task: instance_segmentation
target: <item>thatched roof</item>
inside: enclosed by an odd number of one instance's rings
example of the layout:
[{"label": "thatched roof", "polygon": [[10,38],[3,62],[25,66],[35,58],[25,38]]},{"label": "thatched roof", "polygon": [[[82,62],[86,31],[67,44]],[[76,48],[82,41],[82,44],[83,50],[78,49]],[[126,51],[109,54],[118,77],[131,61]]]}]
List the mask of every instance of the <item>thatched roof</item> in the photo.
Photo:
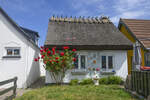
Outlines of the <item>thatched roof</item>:
[{"label": "thatched roof", "polygon": [[76,18],[69,17],[71,18],[54,17],[53,15],[50,20],[48,25],[48,29],[47,36],[45,43],[45,46],[50,47],[55,46],[60,47],[66,45],[80,49],[86,49],[90,50],[97,49],[111,49],[109,50],[117,49],[121,49],[119,50],[126,49],[131,49],[132,47],[132,43],[121,33],[107,17],[95,18],[84,18],[82,17]]}]

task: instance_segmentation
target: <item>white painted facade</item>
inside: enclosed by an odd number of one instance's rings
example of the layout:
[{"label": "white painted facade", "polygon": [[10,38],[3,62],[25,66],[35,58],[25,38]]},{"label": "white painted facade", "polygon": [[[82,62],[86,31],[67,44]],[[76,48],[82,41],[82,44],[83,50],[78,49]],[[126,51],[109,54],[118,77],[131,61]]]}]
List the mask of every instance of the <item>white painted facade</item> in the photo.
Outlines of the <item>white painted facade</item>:
[{"label": "white painted facade", "polygon": [[[21,31],[16,30],[16,28],[5,18],[1,12],[0,13],[0,50],[0,82],[14,77],[17,76],[18,78],[17,83],[17,87],[20,88],[25,88],[27,87],[36,80],[40,77],[40,67],[39,63],[35,62],[34,59],[34,58],[39,56],[39,48],[25,38],[20,32]],[[5,57],[7,52],[6,49],[7,47],[12,48],[19,48],[20,50],[20,58],[4,58],[4,55]],[[7,87],[7,85],[5,86],[3,86],[3,88]]]},{"label": "white painted facade", "polygon": [[[127,51],[125,50],[111,50],[95,51],[90,50],[88,51],[78,51],[77,55],[85,55],[86,57],[86,67],[85,69],[81,69],[71,70],[67,72],[66,73],[64,80],[65,83],[67,83],[72,79],[78,79],[80,80],[85,78],[89,78],[93,77],[93,73],[90,74],[88,68],[100,68],[100,69],[99,73],[98,71],[99,77],[104,77],[105,75],[100,74],[106,72],[108,73],[109,72],[115,71],[115,74],[114,75],[122,77],[124,80],[128,74],[127,59]],[[113,69],[103,70],[102,67],[102,59],[101,57],[104,56],[113,56]],[[46,75],[46,84],[50,83],[54,83],[55,81],[51,79],[49,72],[47,70]],[[81,75],[75,75],[71,73],[75,71],[76,72],[82,72],[82,71],[86,73],[87,74]],[[95,61],[96,61],[96,63],[92,62]],[[80,60],[79,63],[80,65]]]}]

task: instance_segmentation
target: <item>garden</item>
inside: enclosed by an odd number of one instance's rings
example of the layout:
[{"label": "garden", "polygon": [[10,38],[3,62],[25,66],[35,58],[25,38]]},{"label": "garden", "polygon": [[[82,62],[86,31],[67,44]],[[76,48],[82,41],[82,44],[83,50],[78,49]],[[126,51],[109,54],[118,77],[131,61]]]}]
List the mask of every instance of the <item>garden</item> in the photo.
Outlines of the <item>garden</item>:
[{"label": "garden", "polygon": [[65,76],[66,71],[73,68],[74,66],[73,62],[76,61],[75,55],[76,53],[76,49],[69,50],[69,47],[63,47],[63,51],[59,52],[60,51],[56,51],[56,47],[53,47],[51,51],[47,48],[41,47],[41,57],[35,58],[35,61],[39,61],[41,60],[45,63],[44,68],[51,73],[51,77],[55,82],[57,84],[53,85],[43,86],[42,88],[36,89],[31,90],[25,93],[20,97],[19,97],[14,100],[135,100],[129,93],[125,92],[123,86],[122,86],[124,82],[123,82],[122,78],[121,78],[117,76],[111,76],[100,78],[96,74],[99,69],[93,68],[94,76],[96,77],[85,79],[80,80],[76,79],[72,79],[69,84],[65,85],[64,83],[63,85],[63,79]]}]

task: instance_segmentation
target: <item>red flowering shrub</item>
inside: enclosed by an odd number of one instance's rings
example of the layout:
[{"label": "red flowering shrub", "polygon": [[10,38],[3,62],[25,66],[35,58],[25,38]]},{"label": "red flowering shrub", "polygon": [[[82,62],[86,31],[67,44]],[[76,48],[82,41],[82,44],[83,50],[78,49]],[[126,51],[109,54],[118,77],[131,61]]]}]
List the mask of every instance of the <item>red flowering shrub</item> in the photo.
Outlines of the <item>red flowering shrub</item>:
[{"label": "red flowering shrub", "polygon": [[60,52],[56,50],[56,47],[53,47],[51,51],[49,48],[47,48],[41,47],[41,51],[40,49],[41,54],[41,58],[39,57],[34,59],[36,61],[41,60],[39,59],[42,59],[45,65],[44,68],[48,71],[50,72],[51,76],[51,78],[55,80],[57,84],[60,83],[62,83],[64,76],[65,78],[65,73],[68,69],[72,69],[74,66],[73,62],[77,60],[74,57],[76,49],[69,50],[69,47],[68,46],[64,46],[62,51],[59,53]]}]

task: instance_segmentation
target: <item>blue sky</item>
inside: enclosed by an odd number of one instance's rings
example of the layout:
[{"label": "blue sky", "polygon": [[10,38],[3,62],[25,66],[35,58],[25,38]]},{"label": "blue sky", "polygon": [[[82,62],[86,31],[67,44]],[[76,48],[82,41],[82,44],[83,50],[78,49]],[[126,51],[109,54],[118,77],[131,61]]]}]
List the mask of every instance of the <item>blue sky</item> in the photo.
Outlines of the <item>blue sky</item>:
[{"label": "blue sky", "polygon": [[150,19],[150,0],[0,0],[0,5],[15,22],[21,26],[34,30],[38,32],[40,36],[39,45],[43,45],[46,37],[48,25],[49,18],[54,14],[56,15],[71,16],[86,16],[84,17],[92,16],[94,17],[104,15],[109,17],[113,23],[117,26],[120,18],[127,18],[146,19]]}]

